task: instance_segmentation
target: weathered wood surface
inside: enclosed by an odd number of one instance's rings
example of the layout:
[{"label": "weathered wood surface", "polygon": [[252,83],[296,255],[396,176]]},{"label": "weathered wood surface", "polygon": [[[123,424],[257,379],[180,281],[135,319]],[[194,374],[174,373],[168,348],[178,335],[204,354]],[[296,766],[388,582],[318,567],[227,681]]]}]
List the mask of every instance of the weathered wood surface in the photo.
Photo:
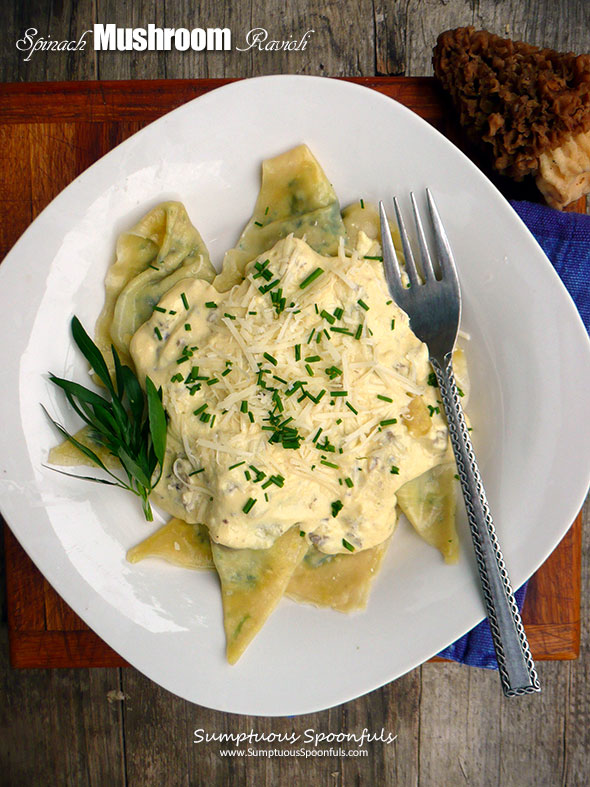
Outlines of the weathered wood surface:
[{"label": "weathered wood surface", "polygon": [[[366,697],[327,712],[293,719],[271,720],[232,716],[209,711],[173,697],[132,669],[17,671],[9,669],[5,619],[0,629],[0,690],[4,700],[0,714],[0,783],[10,785],[64,784],[79,785],[275,785],[283,783],[329,785],[515,785],[587,785],[590,754],[589,560],[588,509],[584,521],[581,659],[571,662],[550,662],[539,664],[544,696],[508,701],[500,697],[497,675],[452,664],[428,664]],[[580,0],[468,0],[348,0],[226,3],[173,1],[60,0],[24,3],[14,0],[4,3],[0,75],[2,81],[246,76],[282,72],[353,76],[381,74],[429,75],[431,49],[438,31],[467,23],[556,48],[590,52],[586,4]],[[275,39],[313,29],[316,35],[304,53],[103,53],[37,54],[26,64],[13,45],[27,27],[36,27],[43,36],[74,39],[95,21],[132,26],[150,22],[170,26],[230,26],[236,37],[256,26],[265,26]],[[369,744],[370,758],[264,759],[221,760],[217,744],[192,744],[193,729],[201,727],[209,732],[236,731],[352,731],[388,729],[399,736],[394,745]],[[18,172],[9,187],[18,192]]]}]

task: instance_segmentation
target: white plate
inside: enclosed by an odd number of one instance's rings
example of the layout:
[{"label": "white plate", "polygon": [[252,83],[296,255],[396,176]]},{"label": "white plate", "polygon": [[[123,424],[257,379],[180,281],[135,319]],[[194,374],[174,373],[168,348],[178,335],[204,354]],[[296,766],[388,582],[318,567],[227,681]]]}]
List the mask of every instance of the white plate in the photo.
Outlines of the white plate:
[{"label": "white plate", "polygon": [[9,254],[0,271],[0,302],[4,325],[1,354],[3,419],[0,441],[2,511],[22,545],[49,581],[89,626],[135,667],[170,691],[210,708],[247,714],[284,715],[317,711],[361,695],[405,673],[457,638],[481,619],[483,612],[468,535],[462,524],[463,556],[458,566],[449,567],[405,526],[399,527],[365,613],[347,616],[284,601],[235,667],[225,663],[220,594],[214,574],[183,571],[152,560],[132,566],[125,562],[125,551],[149,532],[136,500],[122,491],[64,478],[42,467],[56,436],[41,413],[40,401],[73,428],[77,423],[46,376],[47,370],[84,381],[84,365],[74,350],[68,328],[73,313],[91,330],[103,302],[102,284],[117,234],[163,198],[181,198],[217,261],[234,241],[255,204],[261,161],[305,140],[321,162],[343,205],[356,199],[375,200],[397,193],[407,205],[407,191],[432,187],[457,257],[464,298],[463,328],[473,336],[468,350],[473,377],[472,418],[483,476],[513,585],[518,587],[545,559],[570,525],[584,498],[588,483],[590,431],[587,406],[590,377],[590,344],[571,300],[537,244],[502,196],[453,145],[405,107],[371,90],[343,82],[300,76],[271,76],[231,84],[187,104],[150,125],[87,170],[42,213]]}]

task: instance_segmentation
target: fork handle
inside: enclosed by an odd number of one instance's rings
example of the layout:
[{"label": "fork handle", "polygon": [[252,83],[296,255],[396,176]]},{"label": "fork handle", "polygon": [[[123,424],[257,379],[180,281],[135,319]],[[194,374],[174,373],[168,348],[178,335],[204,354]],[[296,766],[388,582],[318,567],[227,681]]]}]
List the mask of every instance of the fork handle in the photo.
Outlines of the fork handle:
[{"label": "fork handle", "polygon": [[516,696],[541,691],[540,685],[522,622],[496,535],[492,518],[461,404],[449,354],[441,364],[434,358],[430,358],[438,383],[446,414],[475,551],[492,638],[496,654],[504,696]]}]

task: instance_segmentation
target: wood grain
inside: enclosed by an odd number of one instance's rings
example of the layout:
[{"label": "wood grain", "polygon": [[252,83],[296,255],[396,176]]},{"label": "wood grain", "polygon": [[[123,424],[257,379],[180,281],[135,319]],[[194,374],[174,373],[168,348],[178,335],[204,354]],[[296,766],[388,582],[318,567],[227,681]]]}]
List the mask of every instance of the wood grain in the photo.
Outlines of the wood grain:
[{"label": "wood grain", "polygon": [[[512,705],[500,699],[496,675],[447,663],[426,665],[366,697],[312,717],[281,720],[281,727],[302,731],[312,723],[320,731],[383,726],[399,735],[393,747],[371,746],[371,762],[326,759],[222,760],[215,745],[193,745],[191,731],[200,726],[209,731],[268,729],[268,721],[231,716],[184,703],[132,670],[10,670],[4,606],[0,631],[0,783],[10,785],[54,784],[105,785],[217,784],[222,785],[389,785],[439,787],[512,784],[521,787],[587,784],[590,743],[590,598],[590,524],[586,505],[583,531],[581,659],[538,665],[547,698],[529,698]],[[574,0],[373,0],[371,8],[352,0],[329,4],[298,0],[242,0],[221,4],[206,0],[137,0],[115,4],[114,0],[8,0],[3,6],[3,44],[0,50],[0,81],[17,83],[26,81],[149,78],[244,77],[279,71],[330,75],[430,75],[431,46],[440,30],[469,23],[536,43],[581,52],[590,51],[587,2]],[[307,51],[281,58],[255,53],[162,53],[149,61],[140,53],[103,53],[39,54],[26,63],[13,44],[29,25],[54,38],[72,38],[95,22],[184,24],[197,18],[202,25],[225,24],[241,36],[251,27],[262,24],[272,33],[303,30],[310,23],[319,31]],[[10,152],[18,150],[19,135],[4,125],[0,130],[0,171],[14,173],[2,186],[16,206],[14,221],[0,223],[0,254],[6,252],[32,219],[31,195],[26,193],[29,162],[18,162]],[[114,689],[122,699],[109,702],[106,695]],[[54,112],[67,114],[68,106],[56,107]],[[9,86],[1,85],[0,101]]]}]

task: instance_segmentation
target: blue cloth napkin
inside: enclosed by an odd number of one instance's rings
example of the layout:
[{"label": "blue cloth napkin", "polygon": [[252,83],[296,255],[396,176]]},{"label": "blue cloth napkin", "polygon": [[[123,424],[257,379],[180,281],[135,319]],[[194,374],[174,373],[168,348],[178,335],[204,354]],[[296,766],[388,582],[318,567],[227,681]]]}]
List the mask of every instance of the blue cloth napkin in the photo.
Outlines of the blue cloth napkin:
[{"label": "blue cloth napkin", "polygon": [[[586,328],[590,333],[590,215],[560,212],[542,205],[523,201],[510,203],[532,233],[549,258],[559,276],[575,302]],[[441,657],[469,665],[492,669],[498,669],[488,621],[484,621],[439,653]],[[520,610],[525,600],[526,582],[514,595]]]}]

